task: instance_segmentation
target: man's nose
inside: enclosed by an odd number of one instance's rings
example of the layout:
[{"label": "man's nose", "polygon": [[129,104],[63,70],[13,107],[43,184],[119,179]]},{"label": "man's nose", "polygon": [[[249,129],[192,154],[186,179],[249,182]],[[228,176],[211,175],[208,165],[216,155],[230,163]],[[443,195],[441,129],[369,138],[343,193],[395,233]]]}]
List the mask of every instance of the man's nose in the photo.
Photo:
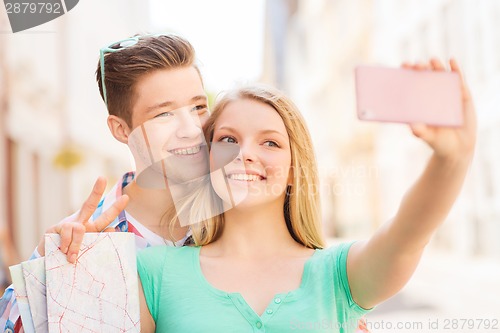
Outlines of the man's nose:
[{"label": "man's nose", "polygon": [[190,112],[182,112],[179,116],[179,120],[178,124],[177,133],[176,133],[179,138],[192,138],[199,137],[202,132],[200,121],[197,117],[190,114]]}]

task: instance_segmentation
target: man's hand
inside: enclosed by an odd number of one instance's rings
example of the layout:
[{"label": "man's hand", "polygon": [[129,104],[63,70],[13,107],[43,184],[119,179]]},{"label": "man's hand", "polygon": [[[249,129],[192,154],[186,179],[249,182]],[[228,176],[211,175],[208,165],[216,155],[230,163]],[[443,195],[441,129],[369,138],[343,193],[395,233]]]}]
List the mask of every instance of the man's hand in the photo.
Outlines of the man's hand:
[{"label": "man's hand", "polygon": [[[84,234],[87,232],[113,232],[115,228],[109,228],[105,229],[125,208],[129,200],[128,195],[122,195],[109,209],[104,212],[94,221],[90,222],[89,220],[97,208],[106,187],[106,179],[100,176],[96,181],[90,195],[84,203],[79,211],[63,220],[57,224],[49,228],[45,233],[56,233],[60,235],[61,239],[60,250],[67,255],[68,262],[75,263],[78,253],[80,249]],[[45,254],[45,241],[43,237],[38,246],[38,251],[43,257]]]}]

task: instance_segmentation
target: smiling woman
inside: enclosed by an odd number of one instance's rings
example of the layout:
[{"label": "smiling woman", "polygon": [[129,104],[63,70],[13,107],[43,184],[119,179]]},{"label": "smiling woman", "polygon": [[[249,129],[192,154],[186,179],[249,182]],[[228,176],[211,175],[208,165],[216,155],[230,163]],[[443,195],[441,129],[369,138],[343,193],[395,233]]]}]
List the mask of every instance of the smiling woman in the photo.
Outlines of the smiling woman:
[{"label": "smiling woman", "polygon": [[[319,196],[315,191],[318,180],[314,155],[310,137],[302,117],[292,102],[279,92],[266,87],[248,87],[229,92],[217,102],[206,126],[206,140],[211,142],[210,162],[212,187],[225,208],[225,213],[193,226],[193,237],[198,247],[187,247],[171,251],[165,248],[147,250],[138,256],[138,268],[145,298],[141,298],[145,332],[152,331],[171,332],[186,331],[223,332],[228,331],[247,332],[264,329],[268,332],[288,332],[299,323],[321,323],[327,320],[338,323],[339,332],[351,332],[358,327],[358,318],[367,312],[352,301],[346,271],[346,261],[350,243],[323,251],[319,212]],[[181,296],[178,292],[187,290],[196,300]],[[231,154],[236,146],[237,154],[228,159]],[[157,281],[167,281],[168,286]]]},{"label": "smiling woman", "polygon": [[[278,90],[262,86],[243,87],[224,95],[216,104],[205,128],[207,141],[220,148],[211,148],[210,157],[212,186],[222,204],[231,209],[192,228],[196,247],[148,249],[138,254],[138,269],[142,285],[141,304],[145,332],[157,330],[163,332],[195,331],[212,332],[253,332],[261,330],[272,333],[312,328],[316,331],[348,333],[364,329],[357,321],[373,307],[394,295],[409,281],[419,262],[422,252],[437,228],[444,220],[458,195],[473,154],[476,134],[475,111],[466,85],[461,78],[464,125],[460,127],[412,126],[413,134],[429,145],[434,152],[421,176],[406,194],[396,215],[367,240],[345,243],[326,249],[321,234],[319,211],[318,174],[310,136],[304,121],[295,105]],[[427,66],[413,65],[410,70],[444,71],[443,65],[433,58]],[[227,154],[219,154],[226,146],[239,148],[238,156],[226,161]],[[460,76],[460,68],[452,59],[449,67]]]},{"label": "smiling woman", "polygon": [[[280,116],[271,106],[250,99],[235,101],[228,105],[225,111],[218,118],[211,141],[217,143],[222,142],[239,145],[240,152],[234,162],[225,166],[223,170],[212,174],[212,185],[216,193],[226,202],[232,202],[236,209],[249,205],[257,205],[266,201],[271,201],[280,206],[280,199],[284,198],[287,186],[290,181],[291,152],[288,148],[290,144],[285,126]],[[217,151],[212,150],[211,160],[218,160]],[[262,126],[262,119],[266,119],[266,127]],[[227,194],[231,194],[231,198],[224,197]],[[228,127],[228,123],[234,125]],[[226,184],[230,189],[226,189]]]}]

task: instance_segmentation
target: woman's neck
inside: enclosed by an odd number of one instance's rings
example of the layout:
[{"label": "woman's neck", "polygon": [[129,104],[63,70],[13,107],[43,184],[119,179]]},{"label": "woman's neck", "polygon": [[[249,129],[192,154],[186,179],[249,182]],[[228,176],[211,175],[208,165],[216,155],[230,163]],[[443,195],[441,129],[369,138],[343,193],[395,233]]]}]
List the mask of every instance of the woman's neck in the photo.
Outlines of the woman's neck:
[{"label": "woman's neck", "polygon": [[282,255],[304,249],[304,246],[296,242],[289,233],[284,217],[282,205],[271,205],[264,207],[239,208],[232,209],[224,213],[224,229],[220,238],[215,242],[209,245],[212,255],[225,255],[245,257],[268,257],[271,255]]}]

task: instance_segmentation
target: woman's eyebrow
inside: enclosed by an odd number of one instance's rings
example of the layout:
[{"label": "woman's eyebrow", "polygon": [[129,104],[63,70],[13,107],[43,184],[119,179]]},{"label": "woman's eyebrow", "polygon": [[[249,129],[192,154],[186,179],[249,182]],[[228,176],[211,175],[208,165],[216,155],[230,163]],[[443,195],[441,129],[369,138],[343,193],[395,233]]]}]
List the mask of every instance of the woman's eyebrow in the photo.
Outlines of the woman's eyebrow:
[{"label": "woman's eyebrow", "polygon": [[[264,129],[257,132],[260,134],[277,134],[285,138],[287,138],[287,136],[280,132],[276,130],[272,129]],[[236,132],[238,131],[233,128],[228,126],[223,126],[219,127],[215,130],[224,130],[232,132]]]},{"label": "woman's eyebrow", "polygon": [[287,137],[287,136],[280,132],[276,130],[272,129],[269,129],[265,130],[259,131],[259,133],[264,134],[277,134],[283,137]]}]

